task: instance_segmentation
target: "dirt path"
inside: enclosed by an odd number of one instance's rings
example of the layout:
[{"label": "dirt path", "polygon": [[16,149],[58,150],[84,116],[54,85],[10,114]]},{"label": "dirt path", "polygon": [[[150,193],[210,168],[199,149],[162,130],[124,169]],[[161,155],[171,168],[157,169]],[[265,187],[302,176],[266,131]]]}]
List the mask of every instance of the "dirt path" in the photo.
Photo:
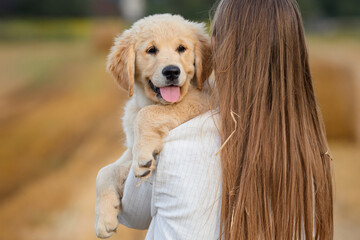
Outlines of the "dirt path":
[{"label": "dirt path", "polygon": [[[20,84],[10,86],[0,93],[1,104],[0,121],[0,209],[0,239],[21,240],[37,240],[96,239],[94,229],[95,179],[99,169],[115,160],[121,155],[123,138],[120,121],[121,108],[126,98],[105,71],[104,63],[106,54],[95,54],[86,44],[66,43],[43,43],[39,45],[25,44],[21,46],[14,45],[0,48],[6,49],[5,55],[0,55],[0,62],[7,62],[7,71],[0,81],[5,84],[9,78]],[[142,239],[145,233],[120,227],[117,236],[113,239]],[[19,72],[15,67],[20,62],[26,70]],[[41,73],[46,82],[39,79]]]},{"label": "dirt path", "polygon": [[[106,120],[96,128],[86,142],[80,145],[66,165],[60,169],[33,182],[13,196],[5,201],[0,207],[0,239],[48,240],[51,239],[57,240],[76,239],[96,239],[94,232],[95,177],[98,171],[101,167],[113,161],[120,156],[122,151],[120,141],[113,139],[109,141],[109,136],[114,136],[113,130],[110,126],[116,126],[117,121],[114,117]],[[114,239],[143,239],[144,233],[127,229],[122,226]],[[107,136],[101,139],[100,135]],[[108,148],[110,151],[103,151]]]}]

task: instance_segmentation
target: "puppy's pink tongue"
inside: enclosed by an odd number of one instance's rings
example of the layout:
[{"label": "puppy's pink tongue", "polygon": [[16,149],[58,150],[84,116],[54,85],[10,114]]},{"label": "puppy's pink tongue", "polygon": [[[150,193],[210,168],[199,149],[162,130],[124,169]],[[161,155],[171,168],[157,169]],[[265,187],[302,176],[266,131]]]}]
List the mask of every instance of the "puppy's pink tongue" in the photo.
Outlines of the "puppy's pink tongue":
[{"label": "puppy's pink tongue", "polygon": [[177,102],[179,100],[180,96],[180,87],[174,86],[171,86],[167,87],[160,87],[160,91],[162,98],[168,102]]}]

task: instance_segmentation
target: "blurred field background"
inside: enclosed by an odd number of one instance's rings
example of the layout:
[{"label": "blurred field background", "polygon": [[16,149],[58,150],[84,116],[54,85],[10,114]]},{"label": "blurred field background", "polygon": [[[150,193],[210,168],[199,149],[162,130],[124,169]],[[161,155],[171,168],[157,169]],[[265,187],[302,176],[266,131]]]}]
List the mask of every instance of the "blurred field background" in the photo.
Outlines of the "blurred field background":
[{"label": "blurred field background", "polygon": [[[209,11],[214,2],[209,0],[185,1],[157,0],[124,0],[120,2],[113,0],[80,0],[74,1],[36,0],[1,0],[0,5],[0,228],[0,239],[20,240],[45,240],[96,239],[94,229],[95,177],[100,168],[116,160],[124,150],[122,144],[124,139],[120,122],[123,105],[127,98],[126,93],[120,90],[105,71],[106,56],[114,36],[130,25],[135,20],[145,15],[158,12],[179,13],[190,19],[208,21]],[[301,0],[300,6],[305,19],[312,71],[317,94],[324,116],[334,164],[335,180],[335,239],[340,240],[360,239],[360,40],[360,5],[358,0],[319,0],[315,1]],[[146,232],[120,227],[113,239],[144,239]]]}]

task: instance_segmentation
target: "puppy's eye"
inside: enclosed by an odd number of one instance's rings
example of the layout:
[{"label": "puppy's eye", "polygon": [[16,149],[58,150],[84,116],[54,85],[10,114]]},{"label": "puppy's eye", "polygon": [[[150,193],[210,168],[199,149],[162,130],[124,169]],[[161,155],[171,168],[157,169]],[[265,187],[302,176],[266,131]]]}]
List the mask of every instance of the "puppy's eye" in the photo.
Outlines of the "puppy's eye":
[{"label": "puppy's eye", "polygon": [[149,47],[146,51],[146,53],[150,54],[154,54],[155,55],[158,51],[158,49],[154,46]]},{"label": "puppy's eye", "polygon": [[180,53],[182,53],[186,51],[186,48],[182,45],[180,45],[177,49],[176,51]]}]

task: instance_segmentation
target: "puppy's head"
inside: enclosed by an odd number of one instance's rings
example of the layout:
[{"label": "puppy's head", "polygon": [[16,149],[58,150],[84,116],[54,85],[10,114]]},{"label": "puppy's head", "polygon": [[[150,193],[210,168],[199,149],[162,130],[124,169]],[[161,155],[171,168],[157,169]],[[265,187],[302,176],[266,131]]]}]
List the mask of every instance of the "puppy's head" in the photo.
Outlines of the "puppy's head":
[{"label": "puppy's head", "polygon": [[115,39],[114,45],[111,49],[108,59],[107,68],[122,88],[127,89],[131,97],[134,93],[134,85],[137,85],[145,94],[150,99],[155,102],[166,104],[178,102],[185,96],[192,81],[201,89],[203,83],[209,76],[211,72],[211,50],[209,37],[205,32],[203,24],[188,21],[177,15],[162,14],[160,15],[155,15],[144,18],[135,23],[131,28]]}]

